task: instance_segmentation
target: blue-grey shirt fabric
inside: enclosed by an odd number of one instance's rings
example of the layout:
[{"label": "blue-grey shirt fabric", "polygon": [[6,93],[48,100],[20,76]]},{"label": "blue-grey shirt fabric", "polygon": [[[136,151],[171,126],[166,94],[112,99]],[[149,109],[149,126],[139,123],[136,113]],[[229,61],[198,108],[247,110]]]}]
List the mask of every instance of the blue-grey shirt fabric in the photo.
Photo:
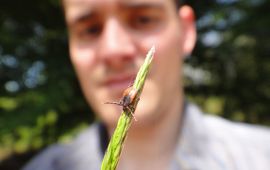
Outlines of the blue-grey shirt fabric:
[{"label": "blue-grey shirt fabric", "polygon": [[[270,130],[264,127],[232,122],[218,117],[203,114],[195,105],[187,104],[184,113],[182,130],[178,141],[178,145],[175,151],[174,159],[171,162],[170,170],[270,170]],[[105,149],[108,141],[105,129],[103,125],[99,123],[95,123],[81,134],[70,144],[55,145],[51,146],[38,155],[25,166],[22,170],[99,170]]]}]

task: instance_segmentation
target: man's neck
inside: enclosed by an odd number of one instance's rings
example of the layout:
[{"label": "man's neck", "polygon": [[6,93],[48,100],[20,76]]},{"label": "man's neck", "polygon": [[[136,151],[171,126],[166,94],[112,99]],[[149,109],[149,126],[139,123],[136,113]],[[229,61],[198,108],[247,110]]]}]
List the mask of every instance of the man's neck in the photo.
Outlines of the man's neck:
[{"label": "man's neck", "polygon": [[134,170],[131,168],[144,170],[145,169],[154,169],[158,170],[165,169],[169,169],[169,168],[179,136],[181,127],[181,113],[183,107],[181,97],[178,99],[174,99],[173,103],[167,108],[166,113],[160,114],[164,117],[157,119],[158,121],[153,123],[148,126],[144,126],[141,128],[136,127],[136,125],[131,127],[126,142],[125,140],[124,146],[119,163],[118,169],[125,169]]}]

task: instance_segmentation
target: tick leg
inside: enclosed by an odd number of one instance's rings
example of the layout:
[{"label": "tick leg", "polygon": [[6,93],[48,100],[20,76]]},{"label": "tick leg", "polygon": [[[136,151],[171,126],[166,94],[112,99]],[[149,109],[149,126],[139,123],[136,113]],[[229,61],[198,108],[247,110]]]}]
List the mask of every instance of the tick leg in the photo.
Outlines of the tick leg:
[{"label": "tick leg", "polygon": [[121,102],[106,102],[103,104],[113,104],[117,105],[122,106]]},{"label": "tick leg", "polygon": [[136,98],[136,104],[139,102],[140,98],[138,98],[140,97]]},{"label": "tick leg", "polygon": [[131,107],[125,107],[128,109],[135,121],[137,121],[137,120],[134,114],[134,109],[129,108]]},{"label": "tick leg", "polygon": [[[134,108],[130,108],[130,106],[126,106],[128,107],[124,107],[123,109],[128,109],[128,110],[131,114],[135,121],[137,121],[137,120],[134,115]],[[122,102],[106,102],[103,104],[113,104],[121,106],[122,106],[124,105],[120,103]]]},{"label": "tick leg", "polygon": [[128,87],[132,87],[135,81],[134,79],[132,83],[131,81],[128,86]]}]

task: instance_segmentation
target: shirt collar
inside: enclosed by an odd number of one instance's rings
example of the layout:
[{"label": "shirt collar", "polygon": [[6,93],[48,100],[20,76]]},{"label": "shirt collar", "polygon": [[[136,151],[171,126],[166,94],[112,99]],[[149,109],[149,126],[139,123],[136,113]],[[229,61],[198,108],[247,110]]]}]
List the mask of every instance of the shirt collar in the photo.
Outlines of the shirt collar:
[{"label": "shirt collar", "polygon": [[173,160],[171,169],[173,170],[178,169],[176,170],[183,169],[200,169],[206,166],[201,166],[206,164],[206,158],[208,158],[204,155],[207,153],[208,142],[208,138],[205,131],[206,129],[204,123],[204,118],[202,113],[199,109],[199,108],[192,104],[186,102],[182,116],[183,114],[182,128],[180,132],[180,133],[174,158]]}]

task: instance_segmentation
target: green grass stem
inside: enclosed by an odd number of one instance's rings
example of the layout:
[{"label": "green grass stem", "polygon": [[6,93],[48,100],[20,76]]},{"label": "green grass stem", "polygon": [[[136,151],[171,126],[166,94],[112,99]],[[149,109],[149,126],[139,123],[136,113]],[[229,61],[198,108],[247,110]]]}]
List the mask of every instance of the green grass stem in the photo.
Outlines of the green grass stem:
[{"label": "green grass stem", "polygon": [[[115,170],[119,161],[120,156],[123,144],[127,135],[130,126],[133,118],[132,113],[130,113],[127,109],[121,113],[121,115],[118,121],[117,126],[113,134],[102,162],[101,169],[102,170]],[[149,51],[146,56],[145,60],[143,64],[138,72],[135,80],[133,86],[138,92],[137,98],[139,98],[143,88],[150,66],[155,50],[154,45]],[[137,102],[135,102],[133,107],[136,111]]]}]

